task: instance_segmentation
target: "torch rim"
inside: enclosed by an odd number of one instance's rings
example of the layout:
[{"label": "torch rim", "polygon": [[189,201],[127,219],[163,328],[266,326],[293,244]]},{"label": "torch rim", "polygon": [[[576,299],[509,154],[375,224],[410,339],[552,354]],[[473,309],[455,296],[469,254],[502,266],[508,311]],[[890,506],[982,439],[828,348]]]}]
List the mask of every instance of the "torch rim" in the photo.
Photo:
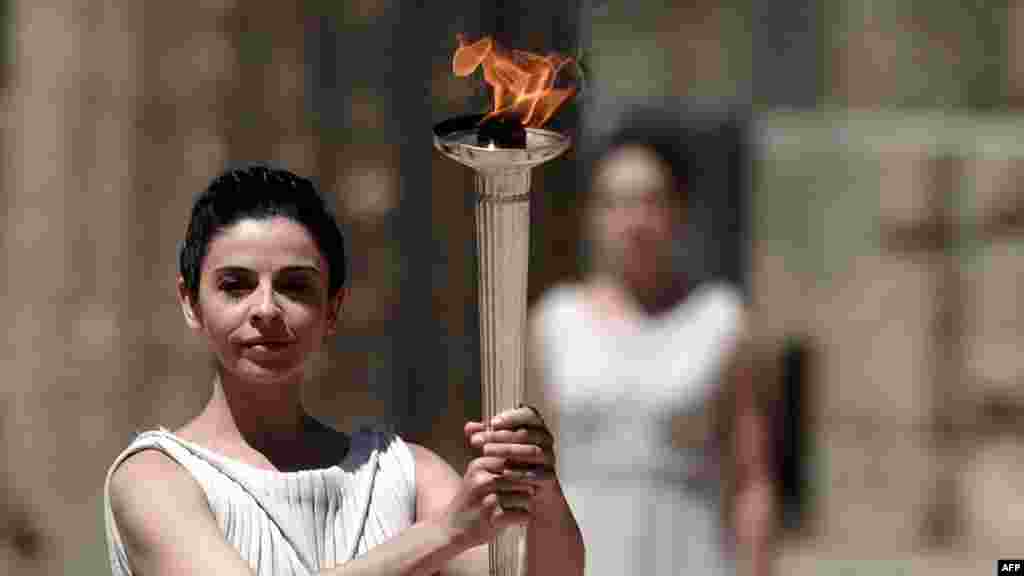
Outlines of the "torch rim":
[{"label": "torch rim", "polygon": [[543,163],[561,155],[571,146],[571,140],[569,136],[559,132],[538,128],[526,128],[527,136],[527,148],[504,148],[481,146],[474,143],[478,125],[485,115],[477,114],[454,117],[436,124],[433,128],[435,147],[445,155],[463,164],[478,170],[497,169],[516,167],[528,168]]}]

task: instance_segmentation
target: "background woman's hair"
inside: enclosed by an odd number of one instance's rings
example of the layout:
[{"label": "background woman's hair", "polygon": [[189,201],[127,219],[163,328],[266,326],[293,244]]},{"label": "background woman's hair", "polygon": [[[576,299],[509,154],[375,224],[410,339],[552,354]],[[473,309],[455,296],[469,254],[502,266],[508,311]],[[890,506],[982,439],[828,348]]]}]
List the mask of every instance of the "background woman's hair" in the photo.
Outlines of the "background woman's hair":
[{"label": "background woman's hair", "polygon": [[693,184],[696,167],[695,152],[697,132],[691,124],[686,123],[681,109],[646,103],[629,106],[622,110],[605,130],[595,130],[590,139],[582,147],[581,154],[584,165],[584,181],[588,187],[593,185],[594,173],[598,163],[611,151],[626,146],[639,146],[649,148],[670,168],[675,184],[675,191],[681,195],[687,195]]},{"label": "background woman's hair", "polygon": [[343,235],[333,213],[311,181],[287,171],[261,164],[253,164],[228,170],[213,179],[208,186],[194,201],[184,243],[179,252],[179,272],[193,301],[198,299],[200,272],[211,241],[223,230],[244,219],[265,219],[279,216],[288,218],[304,226],[309,232],[326,258],[328,265],[328,294],[332,298],[344,284],[346,277],[346,261]]}]

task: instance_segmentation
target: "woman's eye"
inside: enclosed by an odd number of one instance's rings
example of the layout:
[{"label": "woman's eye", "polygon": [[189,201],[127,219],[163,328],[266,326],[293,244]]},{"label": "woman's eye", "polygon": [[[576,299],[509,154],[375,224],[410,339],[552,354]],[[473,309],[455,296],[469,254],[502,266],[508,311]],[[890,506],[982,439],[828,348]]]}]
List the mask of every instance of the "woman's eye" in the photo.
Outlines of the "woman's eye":
[{"label": "woman's eye", "polygon": [[245,285],[241,282],[236,280],[224,280],[219,285],[220,290],[232,296],[240,296],[246,289]]},{"label": "woman's eye", "polygon": [[283,292],[293,294],[303,294],[309,291],[309,285],[305,283],[289,283],[281,286],[280,289]]}]

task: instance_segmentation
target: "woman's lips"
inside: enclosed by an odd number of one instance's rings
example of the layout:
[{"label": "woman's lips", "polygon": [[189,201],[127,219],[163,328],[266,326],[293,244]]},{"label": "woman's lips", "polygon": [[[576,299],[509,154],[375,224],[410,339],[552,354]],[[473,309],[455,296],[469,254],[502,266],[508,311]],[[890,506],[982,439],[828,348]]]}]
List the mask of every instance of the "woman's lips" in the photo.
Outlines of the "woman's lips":
[{"label": "woman's lips", "polygon": [[254,342],[243,343],[243,347],[247,349],[259,352],[274,352],[282,350],[293,344],[291,341],[256,341]]}]

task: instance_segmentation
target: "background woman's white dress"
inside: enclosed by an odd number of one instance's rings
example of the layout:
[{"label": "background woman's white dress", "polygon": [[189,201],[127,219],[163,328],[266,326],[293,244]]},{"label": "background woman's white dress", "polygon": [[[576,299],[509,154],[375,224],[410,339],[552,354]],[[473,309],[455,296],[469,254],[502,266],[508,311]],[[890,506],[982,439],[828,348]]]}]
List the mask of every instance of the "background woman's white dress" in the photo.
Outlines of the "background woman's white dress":
[{"label": "background woman's white dress", "polygon": [[167,455],[188,471],[201,487],[227,541],[236,548],[258,576],[311,575],[343,563],[390,539],[412,524],[415,518],[415,469],[413,457],[407,445],[397,436],[368,429],[352,435],[349,452],[340,464],[324,469],[279,472],[260,469],[222,456],[161,429],[143,433],[116,459],[107,476],[105,510],[107,539],[113,576],[129,576],[131,571],[109,503],[109,475],[128,456],[144,449],[156,449]]},{"label": "background woman's white dress", "polygon": [[673,310],[626,332],[611,328],[584,310],[580,287],[558,286],[544,296],[537,307],[545,378],[552,384],[560,415],[556,452],[561,483],[582,531],[586,546],[586,572],[589,576],[638,574],[651,575],[698,574],[712,576],[736,573],[720,531],[720,478],[716,468],[716,443],[711,428],[683,447],[672,444],[670,418],[683,413],[695,422],[705,421],[710,401],[743,328],[741,297],[732,288],[717,283],[698,287]]}]

